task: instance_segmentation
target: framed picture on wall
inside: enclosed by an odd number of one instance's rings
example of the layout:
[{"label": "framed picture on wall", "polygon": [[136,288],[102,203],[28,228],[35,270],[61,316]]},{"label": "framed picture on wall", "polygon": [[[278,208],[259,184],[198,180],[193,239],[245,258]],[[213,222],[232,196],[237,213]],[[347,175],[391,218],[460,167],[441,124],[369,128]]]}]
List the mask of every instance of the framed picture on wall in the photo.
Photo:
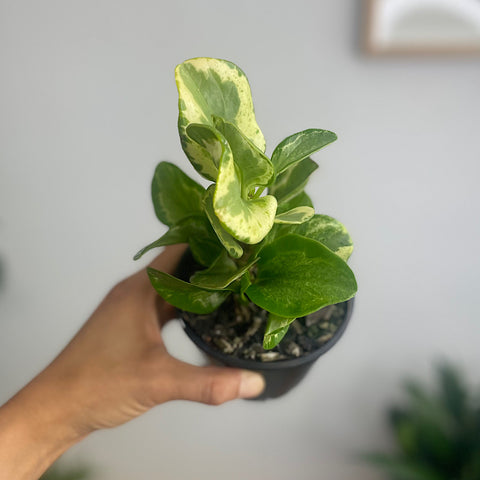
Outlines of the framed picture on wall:
[{"label": "framed picture on wall", "polygon": [[366,0],[366,18],[365,47],[369,54],[480,54],[480,0]]}]

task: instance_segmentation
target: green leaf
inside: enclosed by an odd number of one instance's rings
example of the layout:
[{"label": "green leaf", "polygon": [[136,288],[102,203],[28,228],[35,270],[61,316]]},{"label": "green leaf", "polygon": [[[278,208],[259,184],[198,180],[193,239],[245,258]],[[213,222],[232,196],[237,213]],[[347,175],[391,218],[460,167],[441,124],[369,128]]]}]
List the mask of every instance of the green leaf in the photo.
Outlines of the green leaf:
[{"label": "green leaf", "polygon": [[156,168],[152,182],[152,198],[155,212],[159,220],[167,226],[171,226],[186,217],[202,213],[202,200],[206,190],[200,185],[191,179],[176,166],[168,162],[160,162]]},{"label": "green leaf", "polygon": [[189,124],[193,123],[213,126],[212,114],[221,117],[237,126],[248,139],[262,151],[265,151],[265,140],[256,121],[250,89],[246,76],[237,66],[228,61],[210,58],[195,58],[178,65],[175,71],[176,82],[179,94],[179,112],[178,127],[183,149],[194,167],[201,175],[210,180],[216,180],[216,170],[207,149],[203,148],[187,134],[186,129]]},{"label": "green leaf", "polygon": [[[468,417],[468,393],[460,374],[453,366],[443,363],[438,366],[439,383],[440,387],[442,401],[446,408],[456,420],[461,421]],[[480,430],[479,432],[479,446],[480,444]]]},{"label": "green leaf", "polygon": [[214,117],[214,122],[217,129],[227,140],[233,155],[234,162],[241,172],[242,196],[244,199],[248,199],[248,194],[254,187],[261,186],[267,186],[273,178],[273,167],[270,159],[251,142],[242,133],[236,126],[231,123],[226,121],[219,117]]},{"label": "green leaf", "polygon": [[298,207],[281,214],[278,214],[275,218],[275,223],[284,224],[302,224],[306,222],[312,218],[314,214],[314,209],[310,207],[306,206]]},{"label": "green leaf", "polygon": [[318,167],[317,163],[309,158],[306,158],[277,176],[273,185],[269,189],[269,193],[275,196],[279,204],[281,204],[290,200],[298,195],[302,192],[306,185],[310,176]]},{"label": "green leaf", "polygon": [[240,269],[236,264],[228,255],[224,250],[222,253],[208,269],[196,272],[190,280],[191,283],[205,289],[220,290],[225,289],[235,281],[238,279],[256,263],[257,259],[251,261]]},{"label": "green leaf", "polygon": [[323,244],[339,256],[346,262],[353,251],[353,242],[345,226],[335,219],[326,215],[314,215],[308,222],[282,229],[277,232],[277,238],[282,235],[292,233],[313,239]]},{"label": "green leaf", "polygon": [[249,271],[246,271],[240,280],[240,293],[243,299],[245,299],[244,295],[249,286],[253,283],[252,282],[251,276]]},{"label": "green leaf", "polygon": [[193,234],[189,237],[188,242],[194,258],[199,264],[207,267],[211,265],[224,249],[210,224],[207,219],[208,227],[208,235],[204,236],[200,232],[198,236]]},{"label": "green leaf", "polygon": [[89,466],[63,467],[56,463],[55,463],[41,476],[39,480],[86,480],[92,477],[93,471]]},{"label": "green leaf", "polygon": [[314,129],[308,129],[292,135],[283,140],[275,149],[272,155],[272,161],[276,174],[279,175],[288,168],[299,162],[329,144],[335,141],[337,137],[335,133],[326,130]]},{"label": "green leaf", "polygon": [[168,245],[170,245],[187,242],[188,236],[187,238],[186,232],[183,228],[178,226],[174,226],[169,229],[164,235],[155,241],[144,247],[134,255],[133,260],[139,260],[144,254],[153,249]]},{"label": "green leaf", "polygon": [[265,246],[259,253],[258,270],[256,280],[246,291],[249,298],[257,305],[277,315],[285,317],[301,317],[314,312],[325,306],[345,301],[353,297],[357,289],[357,285],[353,273],[343,260],[326,247],[317,241],[296,235],[286,235]]},{"label": "green leaf", "polygon": [[170,228],[162,237],[143,248],[134,256],[134,260],[137,260],[150,250],[154,248],[181,243],[188,243],[196,260],[203,265],[210,265],[218,256],[223,249],[216,236],[206,216],[202,214],[184,218]]},{"label": "green leaf", "polygon": [[212,185],[208,188],[204,199],[205,211],[208,218],[218,238],[231,257],[236,258],[240,258],[243,254],[243,250],[239,243],[224,229],[215,213],[213,205],[213,198],[215,187],[216,186]]},{"label": "green leaf", "polygon": [[283,339],[285,335],[288,330],[289,326],[296,318],[287,318],[283,317],[270,313],[269,314],[263,341],[263,348],[267,350],[273,348]]},{"label": "green leaf", "polygon": [[230,294],[228,291],[218,291],[206,290],[176,278],[164,272],[159,271],[152,268],[146,268],[152,285],[160,296],[168,303],[180,309],[199,314],[206,314],[212,312],[221,305]]},{"label": "green leaf", "polygon": [[250,244],[256,244],[264,238],[272,227],[274,221],[277,205],[276,199],[272,195],[251,199],[244,199],[242,195],[242,187],[240,174],[236,166],[231,152],[226,151],[220,160],[219,172],[213,200],[214,211],[224,229],[238,240]]},{"label": "green leaf", "polygon": [[291,199],[285,202],[280,203],[277,208],[277,214],[283,213],[297,207],[302,206],[309,206],[313,208],[313,203],[308,195],[304,192],[301,192]]}]

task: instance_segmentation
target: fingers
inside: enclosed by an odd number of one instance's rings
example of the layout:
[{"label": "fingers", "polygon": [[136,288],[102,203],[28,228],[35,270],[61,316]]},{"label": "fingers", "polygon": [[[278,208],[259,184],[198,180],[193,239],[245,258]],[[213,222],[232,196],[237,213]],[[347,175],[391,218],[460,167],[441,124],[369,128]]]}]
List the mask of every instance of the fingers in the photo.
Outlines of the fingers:
[{"label": "fingers", "polygon": [[157,295],[155,299],[156,310],[157,316],[157,321],[161,328],[169,321],[177,317],[177,311],[175,307],[169,304],[158,295]]},{"label": "fingers", "polygon": [[262,393],[265,387],[265,380],[260,374],[249,371],[223,367],[199,367],[188,364],[175,359],[171,359],[173,363],[171,371],[172,372],[171,385],[171,399],[177,399],[194,401],[212,405],[219,405],[231,400],[238,398],[252,398],[256,397]]}]

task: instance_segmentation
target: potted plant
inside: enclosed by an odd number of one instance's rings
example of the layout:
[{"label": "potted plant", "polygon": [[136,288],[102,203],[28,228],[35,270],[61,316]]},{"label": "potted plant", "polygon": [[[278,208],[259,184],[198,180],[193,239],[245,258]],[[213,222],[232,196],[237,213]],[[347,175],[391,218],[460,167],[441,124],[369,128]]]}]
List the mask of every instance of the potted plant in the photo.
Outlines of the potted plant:
[{"label": "potted plant", "polygon": [[463,377],[452,365],[444,364],[438,367],[438,388],[432,392],[417,382],[410,381],[405,385],[409,400],[401,406],[395,406],[389,409],[389,422],[397,444],[397,454],[374,454],[366,455],[366,459],[379,467],[394,480],[446,480],[450,479],[469,480],[478,480],[480,476],[480,398],[467,388]]},{"label": "potted plant", "polygon": [[[135,260],[154,247],[188,242],[190,254],[183,261],[177,277],[149,268],[148,273],[153,286],[161,297],[181,311],[189,335],[209,353],[230,365],[267,371],[296,367],[303,372],[311,361],[332,345],[345,326],[351,309],[343,303],[355,296],[357,287],[354,275],[346,263],[353,249],[351,238],[343,225],[329,216],[315,214],[312,203],[304,189],[309,177],[319,167],[309,156],[338,139],[334,133],[319,129],[308,129],[289,136],[275,148],[270,158],[265,154],[265,140],[256,120],[248,81],[243,72],[231,62],[209,58],[195,58],[178,65],[175,72],[179,96],[178,129],[183,150],[196,171],[210,184],[205,189],[172,163],[162,162],[156,168],[152,183],[152,200],[158,220],[170,228],[164,235],[138,252]],[[291,324],[297,333],[303,329],[304,344],[281,350]],[[220,335],[204,330],[210,324]],[[309,328],[317,333],[306,335]],[[251,337],[257,338],[254,349]],[[264,336],[259,346],[258,335]],[[244,348],[249,338],[250,349]],[[230,331],[232,339],[224,337]]]}]

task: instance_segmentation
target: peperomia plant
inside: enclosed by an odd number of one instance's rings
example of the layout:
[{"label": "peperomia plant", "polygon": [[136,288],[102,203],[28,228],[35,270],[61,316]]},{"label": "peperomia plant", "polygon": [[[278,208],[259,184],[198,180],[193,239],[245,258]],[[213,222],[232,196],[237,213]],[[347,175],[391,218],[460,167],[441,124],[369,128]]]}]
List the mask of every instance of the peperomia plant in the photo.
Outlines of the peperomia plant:
[{"label": "peperomia plant", "polygon": [[353,249],[351,238],[342,224],[327,215],[315,215],[312,203],[304,189],[310,175],[318,166],[309,156],[337,139],[336,135],[328,130],[310,129],[291,135],[278,145],[270,158],[265,154],[265,140],[256,120],[248,81],[243,72],[231,62],[209,58],[195,58],[178,65],[175,73],[179,96],[179,111],[178,126],[182,148],[196,171],[211,183],[206,189],[169,162],[162,162],[157,166],[152,183],[152,197],[156,215],[169,229],[163,236],[136,254],[136,260],[152,248],[179,243],[188,243],[195,260],[205,268],[198,271],[186,282],[160,271],[148,268],[150,282],[162,298],[179,309],[199,314],[212,313],[232,294],[238,302],[252,302],[269,312],[264,338],[264,349],[271,349],[279,343],[294,320],[326,306],[348,300],[355,295],[357,287],[354,275],[346,263]]}]

